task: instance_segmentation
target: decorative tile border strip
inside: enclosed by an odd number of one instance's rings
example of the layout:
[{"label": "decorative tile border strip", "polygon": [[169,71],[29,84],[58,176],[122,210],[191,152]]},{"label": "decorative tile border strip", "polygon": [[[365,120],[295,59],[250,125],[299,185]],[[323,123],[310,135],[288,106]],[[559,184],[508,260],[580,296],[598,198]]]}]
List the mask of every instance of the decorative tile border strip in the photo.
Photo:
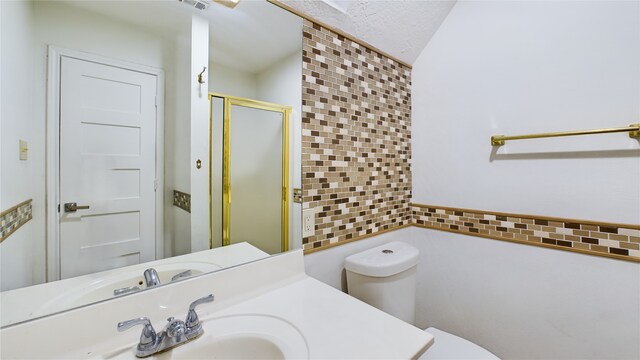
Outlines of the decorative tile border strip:
[{"label": "decorative tile border strip", "polygon": [[422,227],[474,236],[570,251],[631,261],[640,262],[640,225],[621,224],[517,214],[465,209],[411,203],[414,225]]},{"label": "decorative tile border strip", "polygon": [[30,220],[32,219],[32,199],[29,199],[7,210],[0,213],[0,243],[6,239],[19,228]]},{"label": "decorative tile border strip", "polygon": [[173,205],[182,209],[190,213],[191,211],[191,195],[177,190],[173,190]]}]

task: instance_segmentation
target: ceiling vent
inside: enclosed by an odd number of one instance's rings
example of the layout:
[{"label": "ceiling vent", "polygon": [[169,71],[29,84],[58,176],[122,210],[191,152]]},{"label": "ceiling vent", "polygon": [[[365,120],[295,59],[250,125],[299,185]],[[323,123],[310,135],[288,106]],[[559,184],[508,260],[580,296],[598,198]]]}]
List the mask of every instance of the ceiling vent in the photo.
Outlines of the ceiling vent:
[{"label": "ceiling vent", "polygon": [[209,0],[178,0],[178,1],[195,8],[199,10],[204,10],[208,8],[211,3]]}]

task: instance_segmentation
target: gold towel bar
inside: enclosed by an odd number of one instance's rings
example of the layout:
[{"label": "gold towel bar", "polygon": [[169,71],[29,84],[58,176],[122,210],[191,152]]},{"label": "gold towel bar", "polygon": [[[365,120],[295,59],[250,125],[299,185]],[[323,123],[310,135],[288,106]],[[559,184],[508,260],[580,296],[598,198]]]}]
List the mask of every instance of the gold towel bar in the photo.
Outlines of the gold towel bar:
[{"label": "gold towel bar", "polygon": [[640,123],[634,123],[636,124],[631,124],[627,127],[614,128],[610,128],[590,130],[569,131],[563,132],[557,132],[533,134],[513,136],[495,135],[491,137],[491,146],[499,146],[504,145],[506,140],[515,140],[539,138],[556,137],[569,136],[586,135],[621,132],[629,132],[629,137],[634,138],[640,138]]}]

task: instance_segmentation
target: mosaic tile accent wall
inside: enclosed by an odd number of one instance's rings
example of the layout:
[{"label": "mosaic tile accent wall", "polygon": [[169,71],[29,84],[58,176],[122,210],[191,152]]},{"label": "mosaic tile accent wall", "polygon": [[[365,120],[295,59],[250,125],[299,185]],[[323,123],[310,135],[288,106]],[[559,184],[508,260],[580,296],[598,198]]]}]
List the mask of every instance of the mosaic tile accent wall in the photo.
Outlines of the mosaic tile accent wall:
[{"label": "mosaic tile accent wall", "polygon": [[173,205],[182,209],[190,213],[191,211],[191,195],[174,189],[173,194]]},{"label": "mosaic tile accent wall", "polygon": [[32,219],[32,200],[30,199],[0,213],[0,242],[4,241],[7,238],[20,227]]},{"label": "mosaic tile accent wall", "polygon": [[315,235],[303,238],[304,250],[314,249],[357,238],[411,223],[410,201],[411,197],[410,93],[411,69],[325,28],[305,20],[303,34],[302,180],[304,209],[317,210]]},{"label": "mosaic tile accent wall", "polygon": [[411,204],[414,222],[417,226],[469,235],[516,242],[609,257],[631,261],[640,262],[640,225],[618,224],[599,222],[493,212],[415,204]]}]

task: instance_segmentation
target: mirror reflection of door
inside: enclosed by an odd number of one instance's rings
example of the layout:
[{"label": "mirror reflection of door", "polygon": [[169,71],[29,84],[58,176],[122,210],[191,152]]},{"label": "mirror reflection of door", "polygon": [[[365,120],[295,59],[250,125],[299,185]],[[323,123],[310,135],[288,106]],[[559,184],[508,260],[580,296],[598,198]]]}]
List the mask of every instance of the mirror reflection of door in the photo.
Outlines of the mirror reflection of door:
[{"label": "mirror reflection of door", "polygon": [[[220,97],[212,97],[212,158],[222,156],[222,179],[217,181],[216,169],[212,167],[212,239],[214,243],[221,241],[225,245],[247,242],[270,254],[278,253],[288,250],[289,229],[288,198],[289,165],[288,132],[290,107],[231,97],[225,97],[222,103]],[[222,129],[222,147],[215,144]],[[215,124],[221,113],[224,125]],[[213,132],[218,131],[217,137]],[[221,189],[222,195],[217,194]],[[222,202],[218,207],[217,201]]]},{"label": "mirror reflection of door", "polygon": [[104,64],[62,56],[60,71],[60,153],[59,194],[60,198],[59,253],[60,275],[62,279],[154,260],[156,256],[155,214],[156,98],[157,80],[155,75]]}]

